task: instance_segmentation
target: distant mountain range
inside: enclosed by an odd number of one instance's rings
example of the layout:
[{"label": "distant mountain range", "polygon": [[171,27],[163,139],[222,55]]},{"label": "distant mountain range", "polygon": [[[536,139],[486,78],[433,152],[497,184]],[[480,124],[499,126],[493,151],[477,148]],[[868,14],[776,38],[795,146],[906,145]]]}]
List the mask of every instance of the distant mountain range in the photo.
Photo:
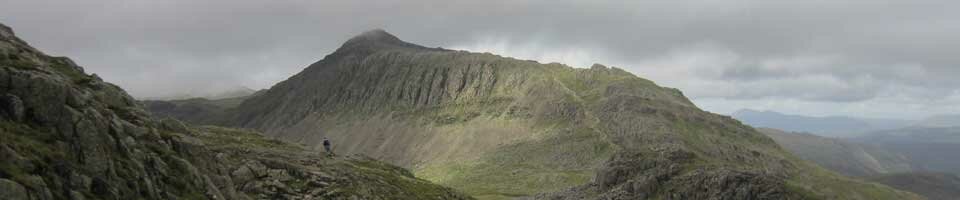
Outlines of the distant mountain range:
[{"label": "distant mountain range", "polygon": [[850,176],[859,177],[923,195],[932,200],[953,200],[960,195],[960,159],[954,159],[960,150],[960,115],[944,115],[916,121],[883,119],[869,119],[837,116],[831,117],[815,117],[783,114],[771,111],[740,110],[732,115],[744,123],[757,127],[759,131],[769,136],[786,149],[805,160],[811,161],[828,169]]},{"label": "distant mountain range", "polygon": [[951,172],[951,173],[960,174],[960,160],[957,155],[960,150],[960,127],[910,127],[899,129],[872,132],[859,137],[846,139],[850,141],[865,144],[870,144],[883,147],[885,149],[905,155],[911,160],[914,167],[921,170]]},{"label": "distant mountain range", "polygon": [[[891,120],[885,119],[865,119],[846,117],[813,117],[794,115],[789,115],[768,111],[740,110],[732,116],[755,127],[776,140],[783,146],[805,159],[812,160],[831,169],[850,175],[859,176],[872,173],[885,173],[901,171],[940,171],[960,174],[960,159],[945,159],[955,157],[955,152],[960,152],[960,127],[956,116],[937,116],[918,121]],[[909,163],[910,167],[904,167],[903,163]],[[883,161],[894,161],[889,163]]]},{"label": "distant mountain range", "polygon": [[765,128],[759,128],[758,130],[774,139],[779,144],[796,155],[806,160],[812,161],[826,168],[851,176],[867,176],[879,174],[914,171],[910,161],[905,155],[890,151],[878,146],[864,144],[847,141],[843,139],[831,138],[823,137],[807,133],[788,132],[775,129]]},{"label": "distant mountain range", "polygon": [[899,129],[871,132],[855,138],[828,138],[807,133],[789,132],[767,128],[757,128],[760,132],[765,133],[786,149],[803,159],[811,161],[826,168],[846,175],[858,177],[886,184],[896,188],[921,194],[932,200],[951,200],[960,195],[960,180],[957,176],[960,172],[960,160],[956,159],[956,153],[960,151],[960,128],[911,127]]},{"label": "distant mountain range", "polygon": [[749,125],[756,127],[763,127],[798,132],[805,132],[826,137],[855,137],[871,131],[885,130],[906,127],[916,123],[916,121],[891,119],[881,119],[859,118],[840,116],[818,117],[785,114],[772,111],[760,111],[745,109],[735,112],[731,116]]},{"label": "distant mountain range", "polygon": [[897,173],[877,175],[865,178],[868,180],[884,184],[889,186],[923,195],[930,200],[955,200],[960,198],[960,177],[954,174],[927,172],[913,172],[909,173]]},{"label": "distant mountain range", "polygon": [[201,98],[211,100],[215,100],[233,98],[249,96],[259,91],[243,86],[237,86],[230,89],[228,89],[218,92],[213,92],[203,93],[195,94],[197,93],[174,95],[168,96],[146,97],[141,97],[137,99],[144,100],[159,100],[163,101],[174,100],[181,100]]},{"label": "distant mountain range", "polygon": [[940,115],[939,116],[935,116],[919,121],[912,126],[923,127],[953,127],[960,126],[960,115]]},{"label": "distant mountain range", "polygon": [[[259,91],[261,92],[251,93],[240,96],[218,99],[196,98],[172,100],[142,100],[141,103],[156,116],[163,117],[169,117],[182,120],[195,125],[211,124],[210,122],[218,119],[228,109],[239,106],[244,100],[262,94],[264,90]],[[233,94],[240,95],[238,92]]]}]

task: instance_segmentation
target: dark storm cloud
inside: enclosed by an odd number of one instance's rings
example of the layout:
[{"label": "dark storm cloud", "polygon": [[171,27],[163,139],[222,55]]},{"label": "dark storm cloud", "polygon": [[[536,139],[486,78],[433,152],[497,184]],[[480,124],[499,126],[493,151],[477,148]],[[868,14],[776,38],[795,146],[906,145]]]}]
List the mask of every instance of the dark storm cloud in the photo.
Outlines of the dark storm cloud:
[{"label": "dark storm cloud", "polygon": [[0,21],[13,27],[21,37],[49,53],[72,57],[88,69],[142,97],[211,92],[240,85],[262,88],[284,79],[332,51],[351,36],[368,29],[383,28],[406,40],[428,46],[456,47],[552,61],[557,60],[584,67],[594,62],[614,64],[671,87],[678,87],[694,98],[744,100],[781,99],[827,102],[861,102],[879,100],[917,103],[955,99],[960,72],[960,38],[960,4],[956,1],[915,0],[888,1],[842,0],[837,1],[703,0],[655,1],[228,1],[142,1],[78,1],[14,0],[0,2]]}]

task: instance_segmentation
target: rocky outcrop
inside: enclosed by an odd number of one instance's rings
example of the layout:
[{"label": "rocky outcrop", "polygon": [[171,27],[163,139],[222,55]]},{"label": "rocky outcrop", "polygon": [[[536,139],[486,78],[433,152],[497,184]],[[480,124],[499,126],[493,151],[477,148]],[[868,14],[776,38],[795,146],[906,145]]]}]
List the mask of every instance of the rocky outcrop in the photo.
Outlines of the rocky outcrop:
[{"label": "rocky outcrop", "polygon": [[0,25],[0,160],[0,196],[4,199],[469,199],[456,192],[413,177],[407,172],[373,160],[324,156],[298,146],[264,138],[254,133],[213,127],[193,128],[175,120],[156,120],[119,87],[103,81],[95,75],[88,75],[68,58],[47,56],[14,36],[10,28]]},{"label": "rocky outcrop", "polygon": [[0,113],[4,118],[9,119],[16,121],[23,120],[25,110],[22,100],[17,96],[9,94],[5,94],[7,95],[0,96]]}]

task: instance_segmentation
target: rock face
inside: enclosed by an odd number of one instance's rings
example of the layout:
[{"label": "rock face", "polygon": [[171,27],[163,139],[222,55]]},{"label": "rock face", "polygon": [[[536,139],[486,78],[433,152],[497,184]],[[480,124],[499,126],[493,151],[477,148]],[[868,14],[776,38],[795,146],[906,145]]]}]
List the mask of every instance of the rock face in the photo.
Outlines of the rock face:
[{"label": "rock face", "polygon": [[102,81],[95,75],[88,75],[68,58],[45,55],[14,36],[10,28],[0,24],[0,160],[0,196],[4,199],[452,199],[467,198],[453,191],[412,177],[409,172],[373,160],[358,158],[329,158],[296,146],[264,138],[254,133],[213,127],[191,128],[175,120],[155,120],[132,98],[117,86]]},{"label": "rock face", "polygon": [[417,176],[462,190],[479,198],[536,197],[554,199],[915,199],[916,195],[842,177],[800,160],[782,149],[771,139],[731,118],[701,111],[675,89],[662,87],[618,68],[595,65],[588,69],[579,69],[559,64],[543,64],[491,55],[424,47],[404,42],[381,30],[373,30],[351,39],[333,53],[259,95],[246,100],[235,109],[225,112],[221,124],[257,129],[268,135],[316,147],[323,137],[331,138],[337,152],[366,154],[412,170]]}]

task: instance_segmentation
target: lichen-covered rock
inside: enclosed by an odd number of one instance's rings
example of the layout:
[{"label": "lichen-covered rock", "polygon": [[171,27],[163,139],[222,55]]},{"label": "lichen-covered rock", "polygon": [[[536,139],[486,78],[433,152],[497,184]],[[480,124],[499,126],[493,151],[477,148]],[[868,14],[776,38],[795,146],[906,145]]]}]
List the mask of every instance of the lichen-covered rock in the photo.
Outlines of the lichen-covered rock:
[{"label": "lichen-covered rock", "polygon": [[0,178],[0,197],[3,197],[3,199],[14,200],[28,200],[29,198],[28,194],[25,188],[21,185],[16,182],[6,179]]},{"label": "lichen-covered rock", "polygon": [[5,94],[0,97],[0,117],[10,120],[15,121],[21,121],[24,116],[24,108],[22,100],[18,97],[14,95],[10,94]]}]

